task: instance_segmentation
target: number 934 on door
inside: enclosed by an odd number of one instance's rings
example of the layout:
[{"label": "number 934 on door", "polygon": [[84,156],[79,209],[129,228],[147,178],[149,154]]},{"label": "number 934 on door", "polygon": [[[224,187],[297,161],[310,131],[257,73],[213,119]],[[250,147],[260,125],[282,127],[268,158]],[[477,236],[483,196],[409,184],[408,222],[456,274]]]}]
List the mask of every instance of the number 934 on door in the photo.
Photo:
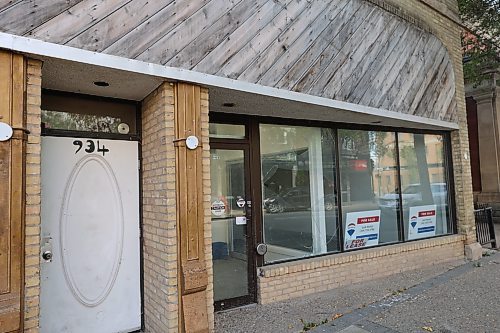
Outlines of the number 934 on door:
[{"label": "number 934 on door", "polygon": [[83,151],[90,154],[95,152],[100,153],[104,156],[106,156],[104,155],[110,151],[106,148],[104,144],[101,147],[99,140],[93,140],[89,139],[84,141],[80,140],[75,140],[73,141],[73,145],[77,147],[75,154],[79,153],[83,148]]}]

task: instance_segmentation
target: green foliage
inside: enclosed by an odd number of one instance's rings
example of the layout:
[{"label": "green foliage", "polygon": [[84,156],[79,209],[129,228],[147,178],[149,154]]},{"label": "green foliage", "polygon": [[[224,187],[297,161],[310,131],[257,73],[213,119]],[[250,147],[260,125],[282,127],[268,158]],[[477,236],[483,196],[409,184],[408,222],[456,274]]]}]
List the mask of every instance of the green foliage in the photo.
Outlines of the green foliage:
[{"label": "green foliage", "polygon": [[312,330],[312,329],[324,324],[328,323],[328,319],[324,319],[324,320],[318,323],[313,322],[309,322],[305,321],[302,319],[300,319],[303,325],[303,332],[306,332]]},{"label": "green foliage", "polygon": [[108,133],[118,133],[118,127],[122,119],[109,116],[102,116],[86,114],[81,114],[64,112],[54,111],[42,110],[42,121],[47,128],[77,131],[99,132]]},{"label": "green foliage", "polygon": [[464,75],[467,81],[478,84],[488,76],[487,71],[492,68],[498,68],[500,65],[500,0],[458,0],[460,14],[464,24],[468,27],[469,31],[465,31],[462,36],[462,43],[464,51]]}]

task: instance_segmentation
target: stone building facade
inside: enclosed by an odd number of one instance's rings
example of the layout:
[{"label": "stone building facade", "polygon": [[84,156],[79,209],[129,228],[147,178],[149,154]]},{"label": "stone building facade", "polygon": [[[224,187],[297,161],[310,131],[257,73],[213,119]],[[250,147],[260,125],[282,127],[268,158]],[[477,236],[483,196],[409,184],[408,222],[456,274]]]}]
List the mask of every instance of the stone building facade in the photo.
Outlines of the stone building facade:
[{"label": "stone building facade", "polygon": [[498,144],[499,140],[498,131],[498,110],[500,110],[500,98],[498,97],[500,90],[499,69],[492,69],[487,71],[486,78],[481,84],[477,85],[471,83],[466,85],[466,100],[469,131],[473,186],[474,197],[474,201],[480,204],[491,206],[493,210],[494,219],[497,223],[500,215],[500,187],[498,159]]}]

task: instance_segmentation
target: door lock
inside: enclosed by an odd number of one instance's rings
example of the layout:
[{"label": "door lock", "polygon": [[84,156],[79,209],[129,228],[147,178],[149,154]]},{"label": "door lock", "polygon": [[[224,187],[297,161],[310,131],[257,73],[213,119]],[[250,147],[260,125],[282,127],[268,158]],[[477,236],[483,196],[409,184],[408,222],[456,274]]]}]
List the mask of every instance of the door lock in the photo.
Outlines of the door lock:
[{"label": "door lock", "polygon": [[42,258],[46,261],[51,261],[52,259],[52,252],[48,250],[47,250],[42,253]]},{"label": "door lock", "polygon": [[52,262],[53,257],[51,240],[53,239],[50,237],[43,237],[42,240],[41,245],[42,243],[41,250],[41,255],[42,259],[46,262]]}]

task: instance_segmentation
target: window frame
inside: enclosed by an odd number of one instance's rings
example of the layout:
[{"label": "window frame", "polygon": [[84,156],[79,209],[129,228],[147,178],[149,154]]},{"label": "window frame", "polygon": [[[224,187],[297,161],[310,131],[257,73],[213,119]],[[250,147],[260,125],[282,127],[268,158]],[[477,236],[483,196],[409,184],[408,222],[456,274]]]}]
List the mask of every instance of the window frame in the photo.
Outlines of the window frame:
[{"label": "window frame", "polygon": [[[210,112],[210,122],[218,123],[246,125],[247,138],[243,141],[249,140],[251,148],[251,156],[254,176],[252,177],[253,187],[258,194],[263,189],[260,179],[260,141],[259,124],[326,128],[332,130],[334,137],[335,174],[336,206],[338,213],[337,229],[340,246],[339,250],[305,257],[293,258],[269,263],[265,263],[262,256],[257,256],[257,267],[268,266],[348,252],[354,252],[366,249],[373,249],[389,245],[401,244],[457,234],[454,168],[452,161],[452,147],[451,136],[452,130],[439,130],[404,127],[393,127],[385,126],[322,121],[303,119],[290,119],[260,116],[241,115]],[[447,222],[448,233],[411,240],[406,240],[404,236],[405,232],[403,209],[398,210],[399,217],[398,230],[399,241],[384,243],[373,246],[349,250],[344,250],[344,225],[342,207],[340,168],[339,130],[355,130],[385,132],[394,133],[396,145],[397,181],[400,186],[399,197],[399,206],[402,207],[401,170],[399,144],[399,133],[439,135],[443,137],[443,157],[445,180],[448,187],[447,200],[449,207],[449,218]],[[254,243],[257,244],[263,241],[263,221],[262,212],[257,214],[255,223],[256,229]],[[254,198],[254,207],[260,206],[258,210],[262,210],[262,200],[260,193]]]},{"label": "window frame", "polygon": [[[41,107],[43,111],[46,107],[45,97],[54,97],[63,99],[60,103],[65,105],[69,102],[78,103],[78,101],[92,101],[97,103],[101,102],[110,103],[117,105],[122,105],[134,109],[135,133],[125,134],[103,132],[99,132],[72,130],[42,127],[41,132],[41,136],[70,137],[81,137],[97,139],[107,139],[137,141],[141,141],[141,130],[142,124],[141,111],[141,103],[137,101],[91,95],[46,89],[42,89],[41,99],[42,98]],[[52,110],[47,111],[62,112],[68,112],[57,107]],[[73,112],[76,114],[89,114],[84,112]]]}]

